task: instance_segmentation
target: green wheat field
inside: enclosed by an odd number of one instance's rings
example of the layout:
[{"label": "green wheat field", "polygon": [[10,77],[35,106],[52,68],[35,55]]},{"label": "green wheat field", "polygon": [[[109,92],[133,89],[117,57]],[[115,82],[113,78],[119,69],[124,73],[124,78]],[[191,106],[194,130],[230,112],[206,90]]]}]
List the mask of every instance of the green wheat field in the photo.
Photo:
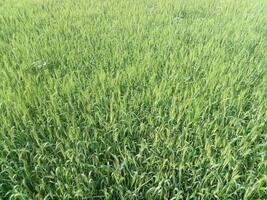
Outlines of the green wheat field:
[{"label": "green wheat field", "polygon": [[74,0],[0,0],[0,199],[7,200],[131,200],[231,200],[262,200],[267,199],[267,0]]}]

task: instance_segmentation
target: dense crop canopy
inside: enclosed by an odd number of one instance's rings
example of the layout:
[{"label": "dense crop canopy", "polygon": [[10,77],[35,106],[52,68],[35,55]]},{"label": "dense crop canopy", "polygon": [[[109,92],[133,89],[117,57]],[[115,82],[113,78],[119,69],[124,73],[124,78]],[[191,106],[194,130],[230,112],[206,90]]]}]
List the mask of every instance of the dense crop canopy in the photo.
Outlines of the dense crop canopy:
[{"label": "dense crop canopy", "polygon": [[173,199],[267,199],[267,4],[266,0],[77,0],[0,0],[0,199],[139,199]]}]

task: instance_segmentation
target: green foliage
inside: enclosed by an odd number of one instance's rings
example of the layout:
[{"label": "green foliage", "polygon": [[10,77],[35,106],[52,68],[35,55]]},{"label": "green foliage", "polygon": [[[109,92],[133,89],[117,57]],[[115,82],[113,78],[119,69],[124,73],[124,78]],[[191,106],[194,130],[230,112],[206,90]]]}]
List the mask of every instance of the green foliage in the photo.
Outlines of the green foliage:
[{"label": "green foliage", "polygon": [[173,200],[188,199],[267,199],[267,31],[267,0],[261,0],[74,0],[0,0],[0,199],[130,199],[168,199]]}]

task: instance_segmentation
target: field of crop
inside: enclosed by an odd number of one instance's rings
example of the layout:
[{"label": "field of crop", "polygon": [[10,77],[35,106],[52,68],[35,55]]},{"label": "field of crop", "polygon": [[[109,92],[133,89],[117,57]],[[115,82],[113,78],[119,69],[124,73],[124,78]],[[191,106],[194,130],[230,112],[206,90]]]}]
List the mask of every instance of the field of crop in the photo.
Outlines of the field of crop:
[{"label": "field of crop", "polygon": [[267,0],[74,0],[0,0],[0,199],[38,199],[54,200],[75,199],[147,200],[212,199],[267,199]]}]

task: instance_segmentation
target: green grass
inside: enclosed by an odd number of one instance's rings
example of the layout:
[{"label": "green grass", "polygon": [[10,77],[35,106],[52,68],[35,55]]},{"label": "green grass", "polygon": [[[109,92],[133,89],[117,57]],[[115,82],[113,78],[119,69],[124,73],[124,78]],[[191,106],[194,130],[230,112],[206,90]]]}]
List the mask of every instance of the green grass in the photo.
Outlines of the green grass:
[{"label": "green grass", "polygon": [[60,200],[69,199],[148,199],[170,200],[187,199],[267,199],[267,14],[267,0],[66,0],[0,0],[0,199],[56,199]]}]

